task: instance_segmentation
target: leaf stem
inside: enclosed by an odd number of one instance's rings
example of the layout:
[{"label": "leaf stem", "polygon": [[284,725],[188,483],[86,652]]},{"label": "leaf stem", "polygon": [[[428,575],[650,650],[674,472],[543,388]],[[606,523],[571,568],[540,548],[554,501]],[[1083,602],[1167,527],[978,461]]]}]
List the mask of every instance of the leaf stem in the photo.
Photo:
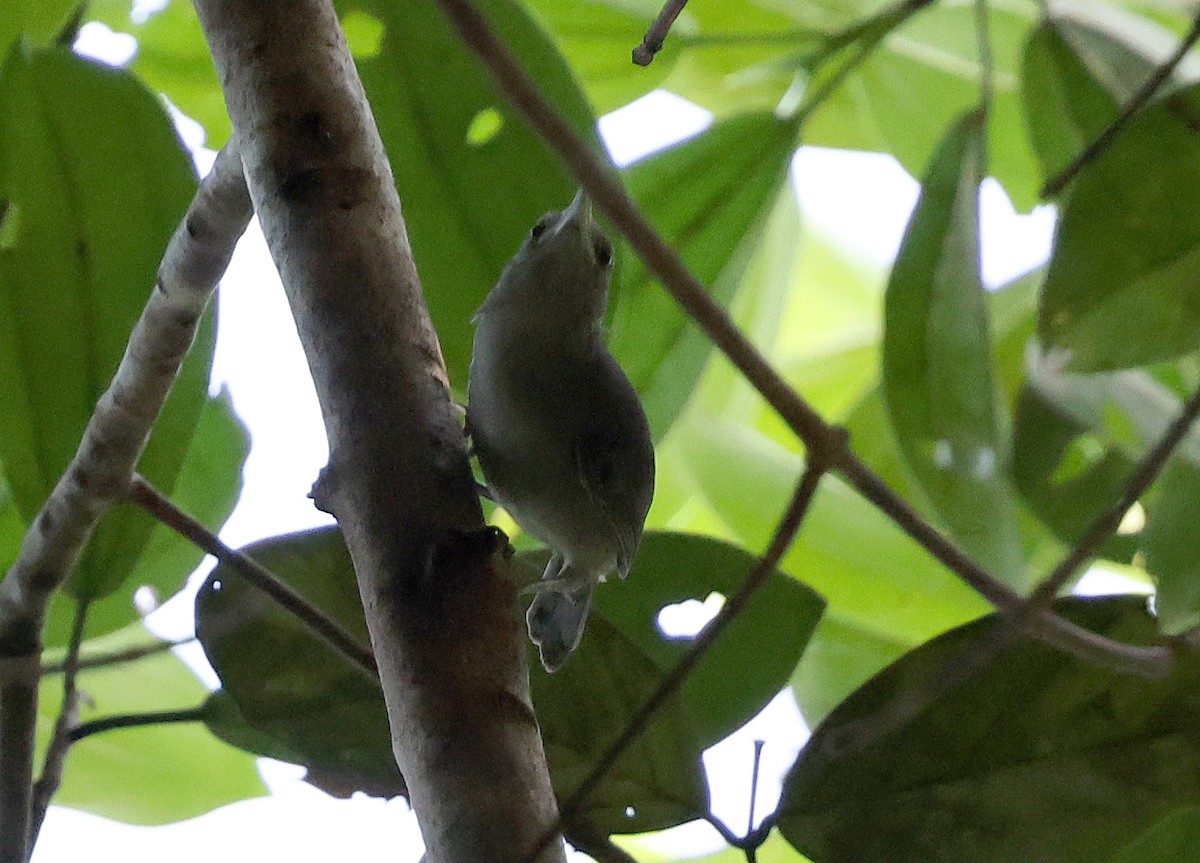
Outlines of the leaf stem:
[{"label": "leaf stem", "polygon": [[1060,194],[1081,170],[1098,159],[1114,142],[1132,119],[1153,97],[1174,72],[1187,54],[1200,38],[1200,10],[1198,10],[1190,28],[1172,55],[1158,67],[1142,86],[1121,109],[1112,122],[1057,174],[1046,181],[1040,192],[1042,198],[1052,198]]},{"label": "leaf stem", "polygon": [[[87,656],[79,656],[76,666],[79,671],[100,668],[132,662],[186,645],[195,641],[195,635],[176,641],[156,641],[143,645],[139,645],[121,650]],[[45,676],[64,673],[68,663],[65,661],[42,664],[41,674]]]},{"label": "leaf stem", "polygon": [[373,680],[378,681],[378,673],[373,654],[369,648],[362,645],[339,623],[328,616],[262,565],[248,556],[229,547],[197,521],[176,507],[142,476],[135,474],[129,485],[129,499],[157,519],[239,574],[249,583],[260,590],[303,623],[313,632]]},{"label": "leaf stem", "polygon": [[72,743],[71,732],[77,721],[80,695],[77,688],[80,652],[90,602],[86,598],[77,601],[64,667],[62,703],[45,757],[41,773],[33,788],[29,845],[31,850],[35,845],[51,799],[61,785],[65,762]]}]

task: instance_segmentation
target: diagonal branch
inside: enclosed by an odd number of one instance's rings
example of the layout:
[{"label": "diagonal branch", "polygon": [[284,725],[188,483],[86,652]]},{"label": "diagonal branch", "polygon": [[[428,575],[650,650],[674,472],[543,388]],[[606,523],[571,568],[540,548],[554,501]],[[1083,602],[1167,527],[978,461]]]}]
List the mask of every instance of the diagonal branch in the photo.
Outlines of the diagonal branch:
[{"label": "diagonal branch", "polygon": [[[806,445],[811,460],[827,464],[943,564],[1005,614],[1014,615],[1025,606],[1025,599],[994,578],[915,512],[896,492],[851,452],[843,434],[825,422],[815,410],[797,394],[737,328],[725,310],[712,297],[650,225],[625,190],[618,175],[596,155],[562,117],[491,28],[470,0],[437,0],[459,34],[488,68],[497,87],[524,115],[547,144],[552,147],[606,217],[621,230],[649,270]],[[1160,647],[1147,648],[1124,645],[1091,632],[1040,608],[1023,620],[1023,631],[1059,649],[1129,672],[1159,676],[1172,661],[1170,651]]]},{"label": "diagonal branch", "polygon": [[1111,123],[1061,170],[1044,184],[1040,192],[1042,198],[1052,198],[1060,194],[1081,170],[1098,159],[1114,142],[1136,114],[1144,108],[1175,71],[1187,54],[1200,38],[1200,9],[1198,9],[1192,25],[1170,57],[1160,65],[1132,97],[1123,106]]},{"label": "diagonal branch", "polygon": [[154,287],[108,390],[101,398],[81,440],[77,454],[26,533],[18,556],[0,584],[0,777],[0,863],[23,863],[28,855],[33,739],[41,633],[52,594],[63,585],[99,518],[124,495],[128,480],[194,337],[196,325],[252,214],[237,150],[228,147],[219,154],[212,172],[202,181],[184,219],[167,246]]},{"label": "diagonal branch", "polygon": [[339,623],[328,616],[265,567],[247,555],[229,547],[197,521],[175,506],[144,477],[135,474],[129,489],[130,500],[158,520],[228,567],[295,617],[374,682],[378,683],[378,671],[370,648],[361,644]]}]

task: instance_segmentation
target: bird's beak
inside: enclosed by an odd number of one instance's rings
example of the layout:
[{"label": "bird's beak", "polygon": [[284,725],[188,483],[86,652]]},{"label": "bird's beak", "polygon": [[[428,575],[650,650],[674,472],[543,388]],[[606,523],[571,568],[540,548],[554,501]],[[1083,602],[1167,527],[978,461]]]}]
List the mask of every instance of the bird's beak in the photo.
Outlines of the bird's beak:
[{"label": "bird's beak", "polygon": [[568,207],[562,213],[560,225],[564,226],[573,222],[577,222],[583,227],[591,224],[593,219],[590,199],[581,188],[577,193]]}]

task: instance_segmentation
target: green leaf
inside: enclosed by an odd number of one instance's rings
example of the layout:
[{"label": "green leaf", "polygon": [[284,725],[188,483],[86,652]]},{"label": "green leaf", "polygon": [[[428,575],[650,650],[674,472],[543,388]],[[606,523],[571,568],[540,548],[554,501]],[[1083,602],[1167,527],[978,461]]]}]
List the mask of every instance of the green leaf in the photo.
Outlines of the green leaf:
[{"label": "green leaf", "polygon": [[1010,452],[994,382],[986,303],[979,272],[978,189],[984,171],[983,128],[981,115],[969,114],[951,129],[931,164],[891,276],[886,296],[883,353],[883,392],[894,429],[910,466],[956,539],[997,577],[1019,588],[1026,587],[1015,501],[1004,472]]},{"label": "green leaf", "polygon": [[1200,216],[1192,205],[1193,191],[1200,186],[1200,148],[1189,119],[1200,106],[1200,87],[1189,87],[1166,101],[1147,108],[1128,124],[1117,140],[1075,179],[1062,214],[1042,300],[1038,334],[1048,347],[1066,352],[1073,371],[1097,371],[1127,368],[1181,355],[1200,346]]},{"label": "green leaf", "polygon": [[[1063,31],[1072,26],[1070,22],[1048,19],[1035,30],[1025,48],[1022,72],[1022,86],[1025,110],[1031,141],[1043,167],[1043,179],[1054,176],[1082,151],[1116,117],[1118,105],[1116,98],[1095,79],[1083,58],[1079,56]],[[1107,42],[1109,49],[1120,50],[1120,43]]]},{"label": "green leaf", "polygon": [[[295,753],[296,760],[318,773],[335,773],[355,789],[391,796],[404,793],[404,785],[393,759],[387,713],[378,683],[350,664],[284,609],[221,564],[208,575],[196,598],[196,631],[209,660],[244,720],[254,732],[276,742],[276,753]],[[364,645],[369,643],[350,557],[336,528],[322,528],[261,541],[242,549],[342,625]],[[239,746],[248,742],[231,713],[218,711],[208,718],[214,732]],[[260,742],[251,751],[264,752]]]},{"label": "green leaf", "polygon": [[[880,637],[906,645],[915,644],[984,613],[988,606],[970,589],[961,583],[874,507],[836,477],[825,476],[800,531],[779,568],[803,580],[828,602],[828,614]],[[749,549],[763,549],[794,490],[802,469],[802,458],[751,429],[692,411],[671,435],[681,457],[673,463],[676,470],[685,472],[739,544]]]},{"label": "green leaf", "polygon": [[92,0],[87,5],[87,17],[105,24],[115,31],[129,33],[137,39],[138,49],[128,68],[154,91],[163,93],[176,108],[202,125],[207,133],[206,146],[217,150],[230,138],[231,126],[211,56],[192,3],[187,0],[169,0],[161,9],[148,13],[139,5],[136,11],[130,0]]},{"label": "green leaf", "polygon": [[[531,689],[556,794],[562,799],[574,791],[661,682],[664,673],[639,646],[602,616],[592,615],[583,642],[567,664],[553,676],[539,670],[531,672]],[[591,794],[579,820],[604,833],[637,833],[666,828],[704,817],[708,810],[708,795],[700,756],[704,747],[694,734],[678,697],[667,703]],[[536,657],[530,652],[530,666],[537,666]]]},{"label": "green leaf", "polygon": [[[378,54],[360,58],[359,70],[388,153],[405,212],[409,238],[452,383],[465,391],[473,329],[470,320],[535,221],[546,211],[566,206],[576,189],[556,157],[507,101],[499,96],[477,59],[454,33],[436,5],[417,1],[389,2],[363,0],[342,6],[375,16],[386,27]],[[554,46],[521,8],[510,0],[488,0],[479,5],[495,29],[574,128],[600,151],[590,107]],[[469,134],[483,115],[497,130],[483,142]]]},{"label": "green leaf", "polygon": [[[252,751],[301,762],[320,778],[334,777],[338,788],[403,794],[403,784],[393,765],[387,716],[378,686],[232,572],[219,565],[197,594],[197,633],[236,710],[221,700],[210,706],[209,724],[220,737]],[[754,560],[749,554],[705,537],[647,533],[626,583],[602,587],[581,648],[555,676],[541,670],[529,645],[533,693],[556,789],[568,793],[673,666],[688,641],[665,639],[657,625],[657,614],[665,604],[732,591]],[[597,790],[581,819],[608,832],[641,832],[705,816],[708,801],[700,760],[702,751],[749,719],[785,684],[821,612],[821,599],[797,583],[777,573],[699,665],[692,679]],[[247,551],[366,643],[366,631],[349,556],[336,529],[325,528],[254,543]],[[544,552],[521,554],[517,564],[530,582],[537,577]]]},{"label": "green leaf", "polygon": [[[225,804],[266,794],[252,757],[216,740],[198,723],[145,726],[99,733],[76,743],[69,752],[62,786],[52,802],[131,824],[162,824],[195,817]],[[190,670],[171,652],[161,652],[131,662],[80,671],[79,689],[84,695],[80,718],[82,722],[109,716],[194,708],[204,702],[207,692]],[[39,695],[38,745],[44,751],[62,700],[60,675],[44,676]],[[149,643],[153,640],[141,623],[84,643],[82,655],[105,654]]]},{"label": "green leaf", "polygon": [[[998,624],[994,616],[945,635],[902,658],[840,705],[815,732],[785,781],[780,808],[779,830],[802,852],[823,863],[926,863],[931,860],[969,860],[973,863],[1094,863],[1137,838],[1179,807],[1193,805],[1200,791],[1200,752],[1193,743],[1200,732],[1200,664],[1183,653],[1169,679],[1153,682],[1105,670],[1027,640],[1015,645],[968,681],[924,708],[900,728],[870,738],[866,730],[902,701],[925,691]],[[1144,597],[1060,600],[1055,611],[1088,629],[1128,643],[1145,644],[1158,636]]]},{"label": "green leaf", "polygon": [[77,0],[10,0],[0,18],[0,54],[7,55],[18,38],[23,36],[34,45],[46,45],[54,39],[68,22],[78,6]]},{"label": "green leaf", "polygon": [[1142,538],[1146,569],[1154,577],[1157,588],[1155,606],[1161,629],[1168,634],[1180,634],[1200,624],[1200,548],[1196,544],[1195,519],[1200,507],[1200,467],[1183,459],[1174,459],[1164,472]]},{"label": "green leaf", "polygon": [[[720,123],[695,138],[634,164],[625,173],[630,191],[664,239],[680,254],[686,266],[723,306],[730,304],[782,184],[795,146],[795,125],[768,114],[753,114]],[[711,350],[711,343],[622,242],[625,252],[614,276],[610,347],[641,396],[654,437],[659,440],[688,401]],[[678,194],[685,184],[689,194]]]},{"label": "green leaf", "polygon": [[[787,682],[824,610],[824,601],[807,586],[776,571],[693,670],[681,690],[682,705],[701,748],[711,746],[756,715]],[[595,601],[596,611],[624,634],[662,672],[669,672],[690,645],[690,639],[664,636],[657,622],[661,608],[691,600],[704,602],[714,594],[726,598],[737,591],[757,557],[733,545],[703,536],[652,532],[645,536],[635,560],[635,573],[619,585],[599,587]]]},{"label": "green leaf", "polygon": [[[171,496],[173,503],[214,533],[218,532],[234,508],[241,490],[241,471],[250,447],[248,432],[235,413],[227,389],[206,402]],[[164,525],[156,523],[150,537],[120,589],[91,604],[88,610],[88,631],[92,633],[110,632],[138,619],[133,596],[143,587],[150,587],[159,599],[171,596],[183,587],[187,577],[202,561],[205,553]],[[43,638],[47,645],[65,645],[68,641],[76,602],[60,593],[53,599]]]},{"label": "green leaf", "polygon": [[[0,401],[9,407],[0,415],[0,455],[13,495],[26,523],[32,518],[75,453],[83,429],[123,353],[127,338],[154,284],[158,262],[196,187],[193,170],[160,103],[127,73],[83,61],[63,49],[39,51],[15,50],[7,60],[0,85],[0,114],[9,119],[0,130],[0,196],[10,200],[11,240],[0,249]],[[201,325],[197,340],[139,464],[140,471],[167,493],[172,489],[205,399],[216,327],[211,314]],[[131,509],[117,509],[102,520],[67,588],[76,597],[101,597],[115,590],[125,579],[152,529],[151,519]]]}]

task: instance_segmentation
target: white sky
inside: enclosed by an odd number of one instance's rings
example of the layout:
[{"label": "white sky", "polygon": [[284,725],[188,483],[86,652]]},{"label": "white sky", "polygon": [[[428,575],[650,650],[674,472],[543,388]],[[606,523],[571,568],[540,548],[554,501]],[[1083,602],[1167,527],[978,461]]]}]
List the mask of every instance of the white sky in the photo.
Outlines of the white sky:
[{"label": "white sky", "polygon": [[[306,495],[327,454],[317,402],[281,287],[255,224],[239,246],[219,296],[221,321],[213,377],[214,387],[229,386],[238,412],[251,429],[254,444],[244,470],[245,488],[235,512],[220,535],[235,546],[258,538],[328,522],[328,517],[314,510]],[[422,852],[415,820],[402,801],[387,803],[362,797],[338,802],[299,781],[299,768],[264,762],[260,768],[273,793],[269,798],[237,803],[191,821],[154,828],[130,827],[54,806],[48,816],[32,863],[47,863],[95,855],[99,849],[117,849],[125,862],[284,859],[298,863],[344,859],[360,861],[416,861]],[[888,157],[805,148],[795,159],[793,175],[806,222],[858,255],[885,265],[893,259],[917,193],[919,185]],[[790,694],[783,694],[755,721],[707,754],[714,811],[738,833],[745,831],[753,740],[766,739],[760,783],[759,816],[772,810],[781,778],[806,736]],[[1048,256],[1053,213],[1046,207],[1027,217],[1015,215],[999,185],[989,181],[982,193],[983,270],[987,284],[997,285],[1041,263]],[[711,121],[707,113],[666,93],[655,93],[600,120],[601,133],[621,164],[701,130]],[[679,853],[706,853],[723,846],[709,826],[694,825],[676,829],[649,844]],[[136,46],[90,24],[82,30],[76,49],[112,62],[125,62]],[[155,627],[170,638],[190,634],[190,596],[173,602],[154,616]],[[192,147],[202,143],[202,131],[184,118],[180,127]],[[197,161],[207,168],[213,154],[199,151]],[[195,586],[209,565],[191,581]]]}]

